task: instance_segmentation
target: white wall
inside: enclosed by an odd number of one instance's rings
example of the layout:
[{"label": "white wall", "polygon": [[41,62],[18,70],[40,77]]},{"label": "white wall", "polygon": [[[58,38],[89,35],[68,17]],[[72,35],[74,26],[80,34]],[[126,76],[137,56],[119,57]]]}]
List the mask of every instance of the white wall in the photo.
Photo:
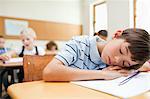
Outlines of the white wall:
[{"label": "white wall", "polygon": [[[22,43],[21,40],[8,39],[4,40],[6,41],[5,46],[5,47],[13,49],[16,49],[22,47]],[[46,40],[36,40],[35,43],[35,45],[39,46],[45,49],[46,49],[46,44],[50,41]],[[56,45],[57,43],[58,49],[59,50],[61,50],[64,46],[67,41],[55,41]],[[17,47],[16,45],[17,43]]]},{"label": "white wall", "polygon": [[0,0],[0,15],[5,16],[17,17],[22,18],[34,19],[45,20],[57,22],[69,23],[74,24],[82,24],[81,21],[81,4],[82,0]]},{"label": "white wall", "polygon": [[88,36],[90,29],[90,13],[89,8],[90,10],[90,4],[88,0],[83,0],[82,5],[82,12],[81,10],[82,14],[81,12],[82,24],[82,31],[85,36],[87,34]]},{"label": "white wall", "polygon": [[92,34],[93,22],[93,13],[91,8],[89,7],[93,7],[91,5],[95,3],[105,1],[107,2],[108,10],[108,22],[109,40],[111,37],[112,33],[118,29],[126,28],[129,27],[129,0],[0,0],[0,15],[4,16],[8,16],[26,18],[33,19],[46,20],[51,21],[68,23],[77,24],[82,24],[83,27],[82,32],[83,30],[83,34],[90,34],[90,31]]},{"label": "white wall", "polygon": [[130,22],[129,17],[129,0],[107,0],[108,12],[108,30],[109,34],[108,35],[108,39],[111,39],[112,34],[117,30],[120,29],[124,29],[129,27],[129,20]]},{"label": "white wall", "polygon": [[[82,8],[83,10],[82,0],[0,0],[0,16],[6,16],[22,18],[33,19],[43,20],[57,22],[68,23],[80,25],[82,24],[81,18],[82,20]],[[20,40],[8,39],[6,41],[6,47],[12,47],[10,48],[21,47],[22,45],[22,44]],[[49,41],[45,40],[38,40],[37,42],[36,40],[36,45],[41,46],[45,48],[45,44]],[[58,48],[61,49],[66,41],[54,41],[58,44]],[[18,46],[15,45],[17,44]]]}]

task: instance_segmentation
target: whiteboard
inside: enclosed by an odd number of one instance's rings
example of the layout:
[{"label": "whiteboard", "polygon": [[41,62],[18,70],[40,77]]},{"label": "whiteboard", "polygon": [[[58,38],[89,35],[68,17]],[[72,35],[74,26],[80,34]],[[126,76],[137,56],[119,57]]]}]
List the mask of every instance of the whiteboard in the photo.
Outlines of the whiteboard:
[{"label": "whiteboard", "polygon": [[29,21],[20,20],[10,19],[6,19],[4,20],[5,28],[5,34],[8,35],[12,36],[16,36],[20,35],[21,30],[24,30],[22,29],[27,28],[29,23],[27,22]]}]

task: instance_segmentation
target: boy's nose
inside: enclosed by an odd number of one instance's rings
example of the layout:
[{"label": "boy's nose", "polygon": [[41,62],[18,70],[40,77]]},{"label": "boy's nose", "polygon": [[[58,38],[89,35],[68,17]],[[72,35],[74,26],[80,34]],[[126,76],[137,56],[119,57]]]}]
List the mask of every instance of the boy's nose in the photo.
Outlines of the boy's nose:
[{"label": "boy's nose", "polygon": [[25,40],[24,39],[24,43],[27,43],[29,41]]},{"label": "boy's nose", "polygon": [[120,60],[120,57],[119,56],[115,56],[113,62],[116,64],[118,64]]}]

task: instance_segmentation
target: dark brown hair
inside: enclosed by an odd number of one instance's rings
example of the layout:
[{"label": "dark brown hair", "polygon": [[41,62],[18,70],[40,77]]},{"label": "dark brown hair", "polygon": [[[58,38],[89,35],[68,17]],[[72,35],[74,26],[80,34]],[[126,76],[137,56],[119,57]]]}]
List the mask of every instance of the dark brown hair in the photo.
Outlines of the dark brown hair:
[{"label": "dark brown hair", "polygon": [[46,48],[47,50],[51,50],[53,46],[56,46],[56,50],[58,50],[57,44],[55,42],[51,41],[46,44]]},{"label": "dark brown hair", "polygon": [[96,33],[94,33],[94,36],[98,35],[98,36],[102,35],[101,36],[107,37],[108,33],[107,30],[101,30]]},{"label": "dark brown hair", "polygon": [[4,38],[1,34],[0,37],[0,38]]},{"label": "dark brown hair", "polygon": [[131,66],[130,69],[137,69],[141,67],[150,57],[150,36],[147,31],[146,31],[143,29],[136,29],[138,28],[134,29],[131,28],[129,29],[124,30],[122,34],[119,38],[125,39],[130,45],[129,44],[129,49],[132,55],[131,57],[133,61],[135,61],[139,63],[138,65]]}]

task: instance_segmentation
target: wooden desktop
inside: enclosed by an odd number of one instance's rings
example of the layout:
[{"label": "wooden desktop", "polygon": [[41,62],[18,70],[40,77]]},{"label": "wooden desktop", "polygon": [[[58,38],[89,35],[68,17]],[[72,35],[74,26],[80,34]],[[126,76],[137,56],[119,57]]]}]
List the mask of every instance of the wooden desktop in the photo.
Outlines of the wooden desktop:
[{"label": "wooden desktop", "polygon": [[[32,81],[34,82],[29,82],[14,84],[8,87],[8,93],[11,97],[13,99],[119,99],[119,97],[116,97],[109,94],[98,91],[97,91],[83,87],[67,82],[52,82],[36,81]],[[147,92],[140,95],[133,97],[129,98],[132,99],[150,99],[150,92]]]}]

